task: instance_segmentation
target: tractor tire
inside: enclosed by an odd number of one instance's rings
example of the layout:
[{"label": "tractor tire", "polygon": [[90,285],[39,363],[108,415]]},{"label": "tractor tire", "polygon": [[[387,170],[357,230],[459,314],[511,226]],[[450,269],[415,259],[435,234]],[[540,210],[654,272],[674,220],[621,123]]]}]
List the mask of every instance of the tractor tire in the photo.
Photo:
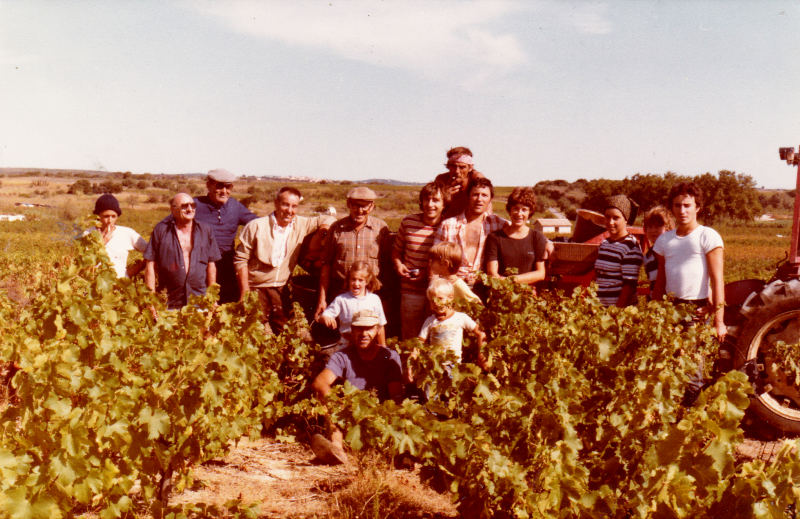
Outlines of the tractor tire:
[{"label": "tractor tire", "polygon": [[788,376],[771,359],[773,345],[778,341],[800,346],[800,280],[782,281],[778,280],[765,285],[761,291],[751,294],[741,307],[741,324],[730,331],[736,338],[734,366],[748,374],[754,386],[754,394],[751,399],[751,409],[757,417],[785,434],[800,435],[800,387],[794,383],[794,376]]}]

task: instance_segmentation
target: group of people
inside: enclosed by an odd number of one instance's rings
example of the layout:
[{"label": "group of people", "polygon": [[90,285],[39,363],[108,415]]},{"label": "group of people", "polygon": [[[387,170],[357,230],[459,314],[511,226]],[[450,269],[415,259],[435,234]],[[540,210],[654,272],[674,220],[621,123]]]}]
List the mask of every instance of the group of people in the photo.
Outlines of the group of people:
[{"label": "group of people", "polygon": [[[190,295],[202,295],[210,284],[219,283],[221,304],[241,300],[251,291],[257,292],[266,329],[278,334],[287,323],[291,307],[289,280],[301,259],[315,258],[320,271],[314,320],[326,327],[338,330],[341,337],[325,368],[312,383],[318,395],[326,395],[337,380],[346,380],[360,389],[375,389],[382,398],[399,397],[404,384],[413,382],[414,374],[386,344],[386,302],[399,296],[381,288],[382,268],[390,264],[399,280],[401,339],[420,338],[424,344],[442,346],[460,363],[464,334],[472,336],[476,362],[485,368],[484,333],[472,317],[454,309],[455,301],[481,301],[474,291],[479,272],[532,285],[545,278],[545,264],[554,246],[542,233],[527,226],[537,206],[532,187],[515,187],[506,202],[509,221],[493,213],[494,185],[475,168],[471,150],[460,146],[447,151],[447,171],[419,189],[419,212],[406,216],[393,236],[384,221],[372,215],[378,195],[370,188],[361,186],[347,192],[347,216],[335,221],[331,215],[298,216],[302,195],[295,187],[283,187],[274,196],[274,212],[260,218],[231,196],[235,176],[224,169],[209,170],[206,182],[207,194],[196,198],[178,192],[170,202],[170,214],[155,226],[148,244],[134,230],[115,225],[122,212],[114,195],[101,195],[94,210],[101,220],[99,230],[118,276],[132,275],[138,268],[127,268],[128,250],[143,251],[146,285],[153,290],[166,290],[168,307],[175,310],[187,304]],[[655,299],[668,294],[713,316],[718,337],[725,337],[723,317],[722,238],[712,229],[699,225],[696,219],[704,200],[698,186],[686,183],[675,186],[669,194],[669,208],[655,207],[644,216],[645,240],[639,240],[627,231],[632,215],[632,203],[624,194],[607,198],[603,214],[607,236],[600,246],[595,266],[599,300],[606,305],[626,306],[636,302],[640,269],[644,265]],[[342,440],[334,434],[321,451],[338,459]]]}]

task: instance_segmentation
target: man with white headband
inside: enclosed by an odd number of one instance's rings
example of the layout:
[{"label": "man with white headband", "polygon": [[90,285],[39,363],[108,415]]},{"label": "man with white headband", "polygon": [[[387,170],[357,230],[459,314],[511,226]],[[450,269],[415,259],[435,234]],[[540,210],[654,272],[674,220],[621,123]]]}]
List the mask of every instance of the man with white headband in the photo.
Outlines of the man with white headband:
[{"label": "man with white headband", "polygon": [[468,200],[467,187],[472,180],[485,176],[474,169],[474,162],[471,150],[466,147],[454,147],[447,152],[447,172],[440,174],[435,178],[436,182],[448,187],[449,199],[445,206],[442,218],[447,218],[458,215],[466,209]]}]

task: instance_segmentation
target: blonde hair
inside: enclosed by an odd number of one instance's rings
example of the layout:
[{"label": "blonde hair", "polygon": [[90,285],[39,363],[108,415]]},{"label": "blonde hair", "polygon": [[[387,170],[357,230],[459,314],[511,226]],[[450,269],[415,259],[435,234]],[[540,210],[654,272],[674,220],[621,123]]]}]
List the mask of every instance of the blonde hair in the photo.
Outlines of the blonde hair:
[{"label": "blonde hair", "polygon": [[447,299],[452,299],[454,296],[454,289],[452,284],[448,281],[442,278],[435,278],[430,283],[427,289],[427,296],[430,301],[436,298]]},{"label": "blonde hair", "polygon": [[643,226],[644,228],[659,226],[663,225],[666,231],[671,230],[675,228],[675,220],[673,215],[662,205],[657,205],[646,212],[643,221]]},{"label": "blonde hair", "polygon": [[382,284],[378,279],[369,263],[360,260],[353,263],[348,270],[347,275],[348,284],[352,274],[356,272],[362,272],[366,273],[366,288],[371,292],[375,292],[381,288]]},{"label": "blonde hair", "polygon": [[461,246],[456,243],[448,242],[440,242],[429,249],[429,261],[438,261],[445,265],[448,271],[451,275],[457,273],[462,263],[463,252]]}]

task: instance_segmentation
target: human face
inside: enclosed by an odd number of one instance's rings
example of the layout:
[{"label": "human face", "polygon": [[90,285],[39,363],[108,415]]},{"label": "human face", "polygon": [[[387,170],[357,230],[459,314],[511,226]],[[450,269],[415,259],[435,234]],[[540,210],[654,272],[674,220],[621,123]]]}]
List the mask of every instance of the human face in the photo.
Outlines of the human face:
[{"label": "human face", "polygon": [[489,187],[483,186],[476,186],[469,192],[469,212],[474,215],[479,215],[487,212],[491,204],[492,196]]},{"label": "human face", "polygon": [[512,225],[516,227],[522,227],[528,224],[529,217],[530,219],[531,208],[525,204],[517,203],[510,208],[509,214],[511,221]]},{"label": "human face", "polygon": [[98,215],[100,219],[102,229],[105,230],[114,228],[117,220],[119,216],[114,210],[110,209],[103,211]]},{"label": "human face", "polygon": [[466,188],[468,181],[469,174],[472,170],[472,165],[458,162],[448,162],[447,166],[450,174],[451,191],[457,192]]},{"label": "human face", "polygon": [[367,280],[367,273],[362,271],[351,271],[348,281],[349,289],[352,295],[358,297],[362,296],[366,294]]},{"label": "human face", "polygon": [[430,299],[431,308],[434,314],[438,317],[443,317],[447,315],[452,307],[453,301],[453,297],[448,295],[447,296],[437,295]]},{"label": "human face", "polygon": [[374,207],[374,202],[369,200],[347,199],[347,205],[350,217],[358,227],[366,223],[368,216],[372,211]]},{"label": "human face", "polygon": [[193,199],[188,194],[182,193],[174,197],[171,203],[171,212],[177,223],[184,224],[193,220],[195,215],[195,211],[196,205]]},{"label": "human face", "polygon": [[613,240],[619,239],[627,235],[627,225],[625,217],[619,209],[613,208],[607,208],[604,213],[606,230],[609,234],[609,238]]},{"label": "human face", "polygon": [[219,182],[211,179],[207,181],[208,198],[216,205],[224,205],[228,200],[233,187],[232,183]]},{"label": "human face", "polygon": [[696,204],[695,198],[690,195],[682,194],[674,197],[672,201],[672,205],[671,209],[677,223],[677,227],[681,229],[690,229],[697,226],[697,215],[700,209]]},{"label": "human face", "polygon": [[437,224],[444,208],[444,202],[442,194],[440,191],[435,191],[430,197],[423,199],[422,208],[423,218],[427,224]]},{"label": "human face", "polygon": [[654,244],[657,238],[666,231],[665,225],[661,225],[653,226],[655,225],[644,226],[644,231],[649,243]]},{"label": "human face", "polygon": [[275,201],[275,217],[279,226],[284,227],[290,224],[295,217],[301,199],[295,194],[284,191]]},{"label": "human face", "polygon": [[429,263],[429,274],[431,279],[438,277],[442,277],[446,278],[450,276],[450,273],[445,263],[436,259],[432,259]]},{"label": "human face", "polygon": [[376,325],[371,327],[359,326],[352,326],[351,330],[353,341],[359,351],[369,350],[373,345],[374,340],[377,336],[379,327]]}]

